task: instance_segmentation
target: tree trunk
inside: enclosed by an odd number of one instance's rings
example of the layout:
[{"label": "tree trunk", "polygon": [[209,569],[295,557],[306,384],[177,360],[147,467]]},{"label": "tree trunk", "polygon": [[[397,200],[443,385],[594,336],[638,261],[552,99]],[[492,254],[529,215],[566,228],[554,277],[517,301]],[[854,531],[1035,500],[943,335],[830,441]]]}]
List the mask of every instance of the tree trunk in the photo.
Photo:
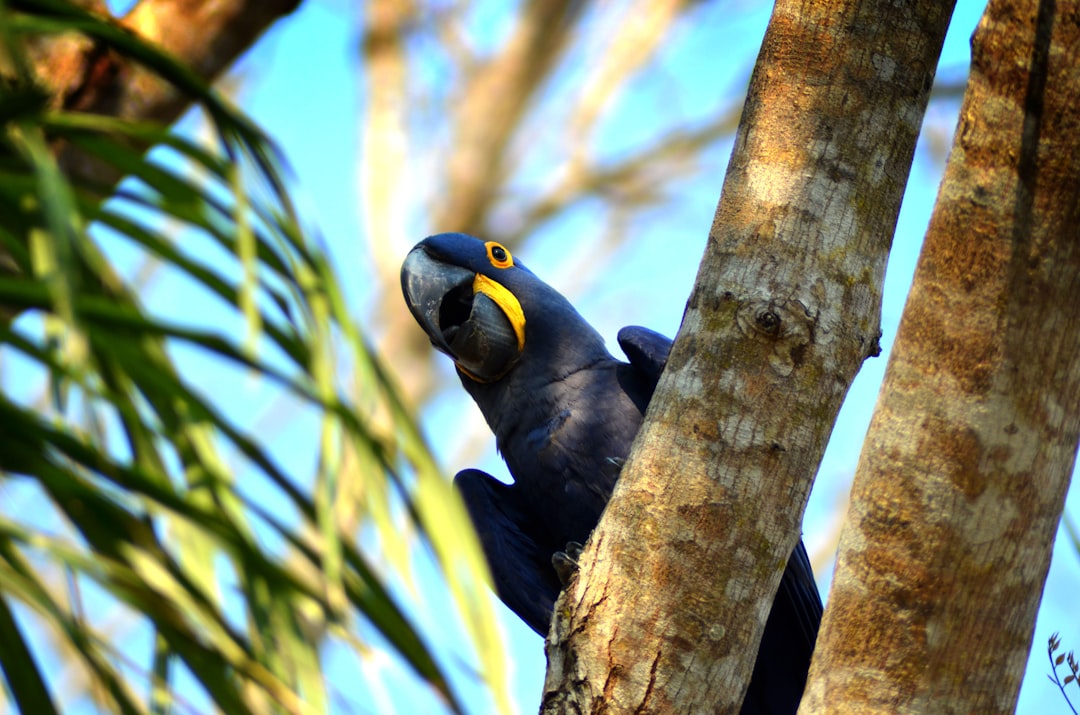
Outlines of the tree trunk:
[{"label": "tree trunk", "polygon": [[1080,165],[1080,3],[1048,0],[992,0],[974,37],[972,70],[951,155],[856,476],[849,519],[841,540],[838,563],[803,712],[1013,712],[1080,434]]},{"label": "tree trunk", "polygon": [[672,354],[616,491],[581,560],[582,570],[559,602],[548,646],[549,667],[542,708],[544,712],[737,712],[767,615],[787,559],[798,540],[803,507],[838,408],[862,360],[878,351],[881,285],[895,221],[952,4],[935,0],[907,3],[850,0],[807,4],[782,0],[776,6],[756,68],[707,248]]}]

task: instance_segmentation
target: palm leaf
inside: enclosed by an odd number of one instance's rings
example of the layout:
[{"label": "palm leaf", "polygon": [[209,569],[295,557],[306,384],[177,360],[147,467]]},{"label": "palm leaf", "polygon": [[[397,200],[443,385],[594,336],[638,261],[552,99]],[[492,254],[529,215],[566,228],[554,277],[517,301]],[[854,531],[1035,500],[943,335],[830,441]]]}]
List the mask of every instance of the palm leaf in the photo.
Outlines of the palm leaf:
[{"label": "palm leaf", "polygon": [[[48,394],[0,395],[0,489],[30,484],[43,510],[32,517],[0,510],[0,666],[13,701],[25,712],[59,711],[68,699],[47,676],[41,659],[58,659],[85,674],[87,694],[108,711],[164,713],[191,696],[178,690],[177,665],[196,680],[206,701],[224,712],[319,712],[328,709],[321,647],[336,632],[355,642],[358,622],[372,629],[455,713],[463,710],[448,677],[376,562],[388,554],[392,568],[407,572],[411,530],[437,555],[485,674],[503,705],[503,653],[482,593],[487,571],[461,504],[436,468],[424,441],[364,336],[353,323],[331,264],[302,229],[289,200],[280,156],[258,129],[182,66],[128,33],[60,0],[9,0],[0,7],[0,41],[21,68],[0,98],[0,249],[16,270],[0,273],[0,306],[20,320],[0,323],[0,355],[19,356],[20,384],[44,380]],[[21,57],[21,43],[33,34],[79,31],[144,65],[198,100],[213,122],[217,146],[209,149],[152,124],[48,110]],[[314,474],[290,469],[191,372],[174,354],[183,347],[272,386],[287,400],[316,416]],[[189,315],[181,322],[152,313],[111,253],[116,245],[165,267],[218,307],[213,315]],[[156,644],[141,663],[118,650],[80,594],[92,584],[96,599]],[[128,176],[120,188],[73,182],[61,172],[50,150],[63,142]],[[345,529],[340,495],[345,478],[370,483],[361,528],[377,530],[383,554],[364,553]],[[18,613],[26,607],[38,615],[33,627],[48,630],[55,652],[40,653]],[[365,405],[354,404],[340,376],[351,371]],[[285,517],[265,508],[265,502],[287,505]],[[400,514],[412,515],[415,529],[401,529]],[[362,475],[345,471],[345,464],[363,465]],[[366,415],[386,415],[377,425]]]}]

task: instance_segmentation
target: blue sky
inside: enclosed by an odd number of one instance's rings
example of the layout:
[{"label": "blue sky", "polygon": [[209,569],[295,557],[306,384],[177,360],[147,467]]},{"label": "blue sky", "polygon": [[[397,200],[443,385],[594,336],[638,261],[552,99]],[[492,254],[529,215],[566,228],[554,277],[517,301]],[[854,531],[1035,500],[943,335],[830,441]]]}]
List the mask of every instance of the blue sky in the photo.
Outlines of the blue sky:
[{"label": "blue sky", "polygon": [[[359,322],[371,300],[358,179],[359,124],[364,103],[359,72],[359,24],[352,3],[341,0],[307,0],[298,12],[280,22],[237,67],[242,105],[282,147],[293,170],[306,224],[317,227],[341,275],[348,276]],[[581,284],[558,271],[566,252],[600,226],[600,217],[587,206],[545,230],[518,252],[534,271],[568,294],[614,347],[615,332],[626,323],[640,323],[674,336],[704,245],[731,144],[725,142],[706,157],[707,172],[681,188],[676,198],[635,221],[633,238],[600,273]],[[681,28],[678,44],[662,54],[663,71],[682,79],[669,89],[679,111],[691,116],[707,113],[716,103],[703,93],[738,78],[751,66],[768,19],[768,4],[730,2],[731,21],[723,26]],[[804,533],[810,551],[822,543],[831,513],[847,491],[888,356],[866,363],[851,389],[823,461],[805,518]],[[1061,631],[1066,648],[1080,648],[1080,623],[1075,618],[1075,594],[1080,591],[1080,557],[1059,537],[1018,712],[1062,711],[1061,696],[1046,679],[1045,643],[1051,632]],[[887,273],[882,321],[884,349],[891,347],[942,169],[922,144],[914,164]],[[340,712],[386,712],[390,704],[405,713],[434,711],[431,696],[392,661],[373,655],[359,661],[340,649],[331,649],[326,658],[336,690],[349,695]],[[458,464],[451,426],[474,410],[447,367],[442,373],[448,388],[425,414],[425,427],[449,474],[467,465],[505,474],[490,442],[479,464]],[[544,670],[542,641],[492,598],[492,607],[499,607],[512,653],[513,693],[522,713],[536,711]],[[647,138],[657,118],[656,83],[630,87],[604,126],[606,150],[615,154]],[[453,663],[460,633],[444,625],[453,618],[440,605],[439,580],[421,573],[419,587],[431,597],[416,619],[427,626],[444,658]],[[968,61],[970,37],[983,3],[960,1],[940,66],[959,69]],[[207,364],[207,391],[241,389],[251,422],[269,409],[273,396]],[[284,430],[275,448],[284,462],[304,465],[314,453],[314,427],[301,418]],[[191,311],[183,285],[164,278],[147,297],[152,308],[170,313]],[[486,712],[491,705],[461,663],[457,683],[476,712]],[[957,102],[932,105],[931,112],[947,127],[954,123]],[[1067,504],[1072,514],[1080,515],[1080,491],[1074,485]],[[828,592],[829,568],[818,573],[823,596]]]}]

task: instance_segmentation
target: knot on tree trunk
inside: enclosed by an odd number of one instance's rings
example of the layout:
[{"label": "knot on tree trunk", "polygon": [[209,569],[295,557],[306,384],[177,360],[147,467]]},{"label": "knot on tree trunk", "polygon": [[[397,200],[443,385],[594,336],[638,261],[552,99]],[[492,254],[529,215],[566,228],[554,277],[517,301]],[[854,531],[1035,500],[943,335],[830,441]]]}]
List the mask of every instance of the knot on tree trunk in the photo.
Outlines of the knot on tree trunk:
[{"label": "knot on tree trunk", "polygon": [[816,318],[805,304],[796,299],[775,300],[749,299],[741,303],[736,312],[736,323],[742,334],[772,343],[769,365],[779,375],[787,377],[802,363],[806,348],[814,338]]}]

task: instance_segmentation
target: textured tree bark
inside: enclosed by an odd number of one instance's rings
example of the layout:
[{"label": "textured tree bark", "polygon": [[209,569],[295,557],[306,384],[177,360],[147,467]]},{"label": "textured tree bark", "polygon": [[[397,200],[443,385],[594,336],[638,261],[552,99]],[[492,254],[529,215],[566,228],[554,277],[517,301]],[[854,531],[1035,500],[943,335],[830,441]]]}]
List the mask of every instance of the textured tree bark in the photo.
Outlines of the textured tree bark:
[{"label": "textured tree bark", "polygon": [[583,554],[581,572],[559,602],[549,642],[543,712],[737,712],[766,617],[786,561],[797,541],[806,496],[844,394],[864,358],[878,351],[881,283],[895,221],[952,3],[860,1],[807,3],[778,1],[755,70],[707,248],[668,366],[608,509]]},{"label": "textured tree bark", "polygon": [[992,0],[974,37],[972,69],[953,148],[854,484],[849,521],[841,539],[837,568],[803,708],[803,712],[1013,712],[1080,432],[1080,162],[1080,4],[1074,0]]}]

